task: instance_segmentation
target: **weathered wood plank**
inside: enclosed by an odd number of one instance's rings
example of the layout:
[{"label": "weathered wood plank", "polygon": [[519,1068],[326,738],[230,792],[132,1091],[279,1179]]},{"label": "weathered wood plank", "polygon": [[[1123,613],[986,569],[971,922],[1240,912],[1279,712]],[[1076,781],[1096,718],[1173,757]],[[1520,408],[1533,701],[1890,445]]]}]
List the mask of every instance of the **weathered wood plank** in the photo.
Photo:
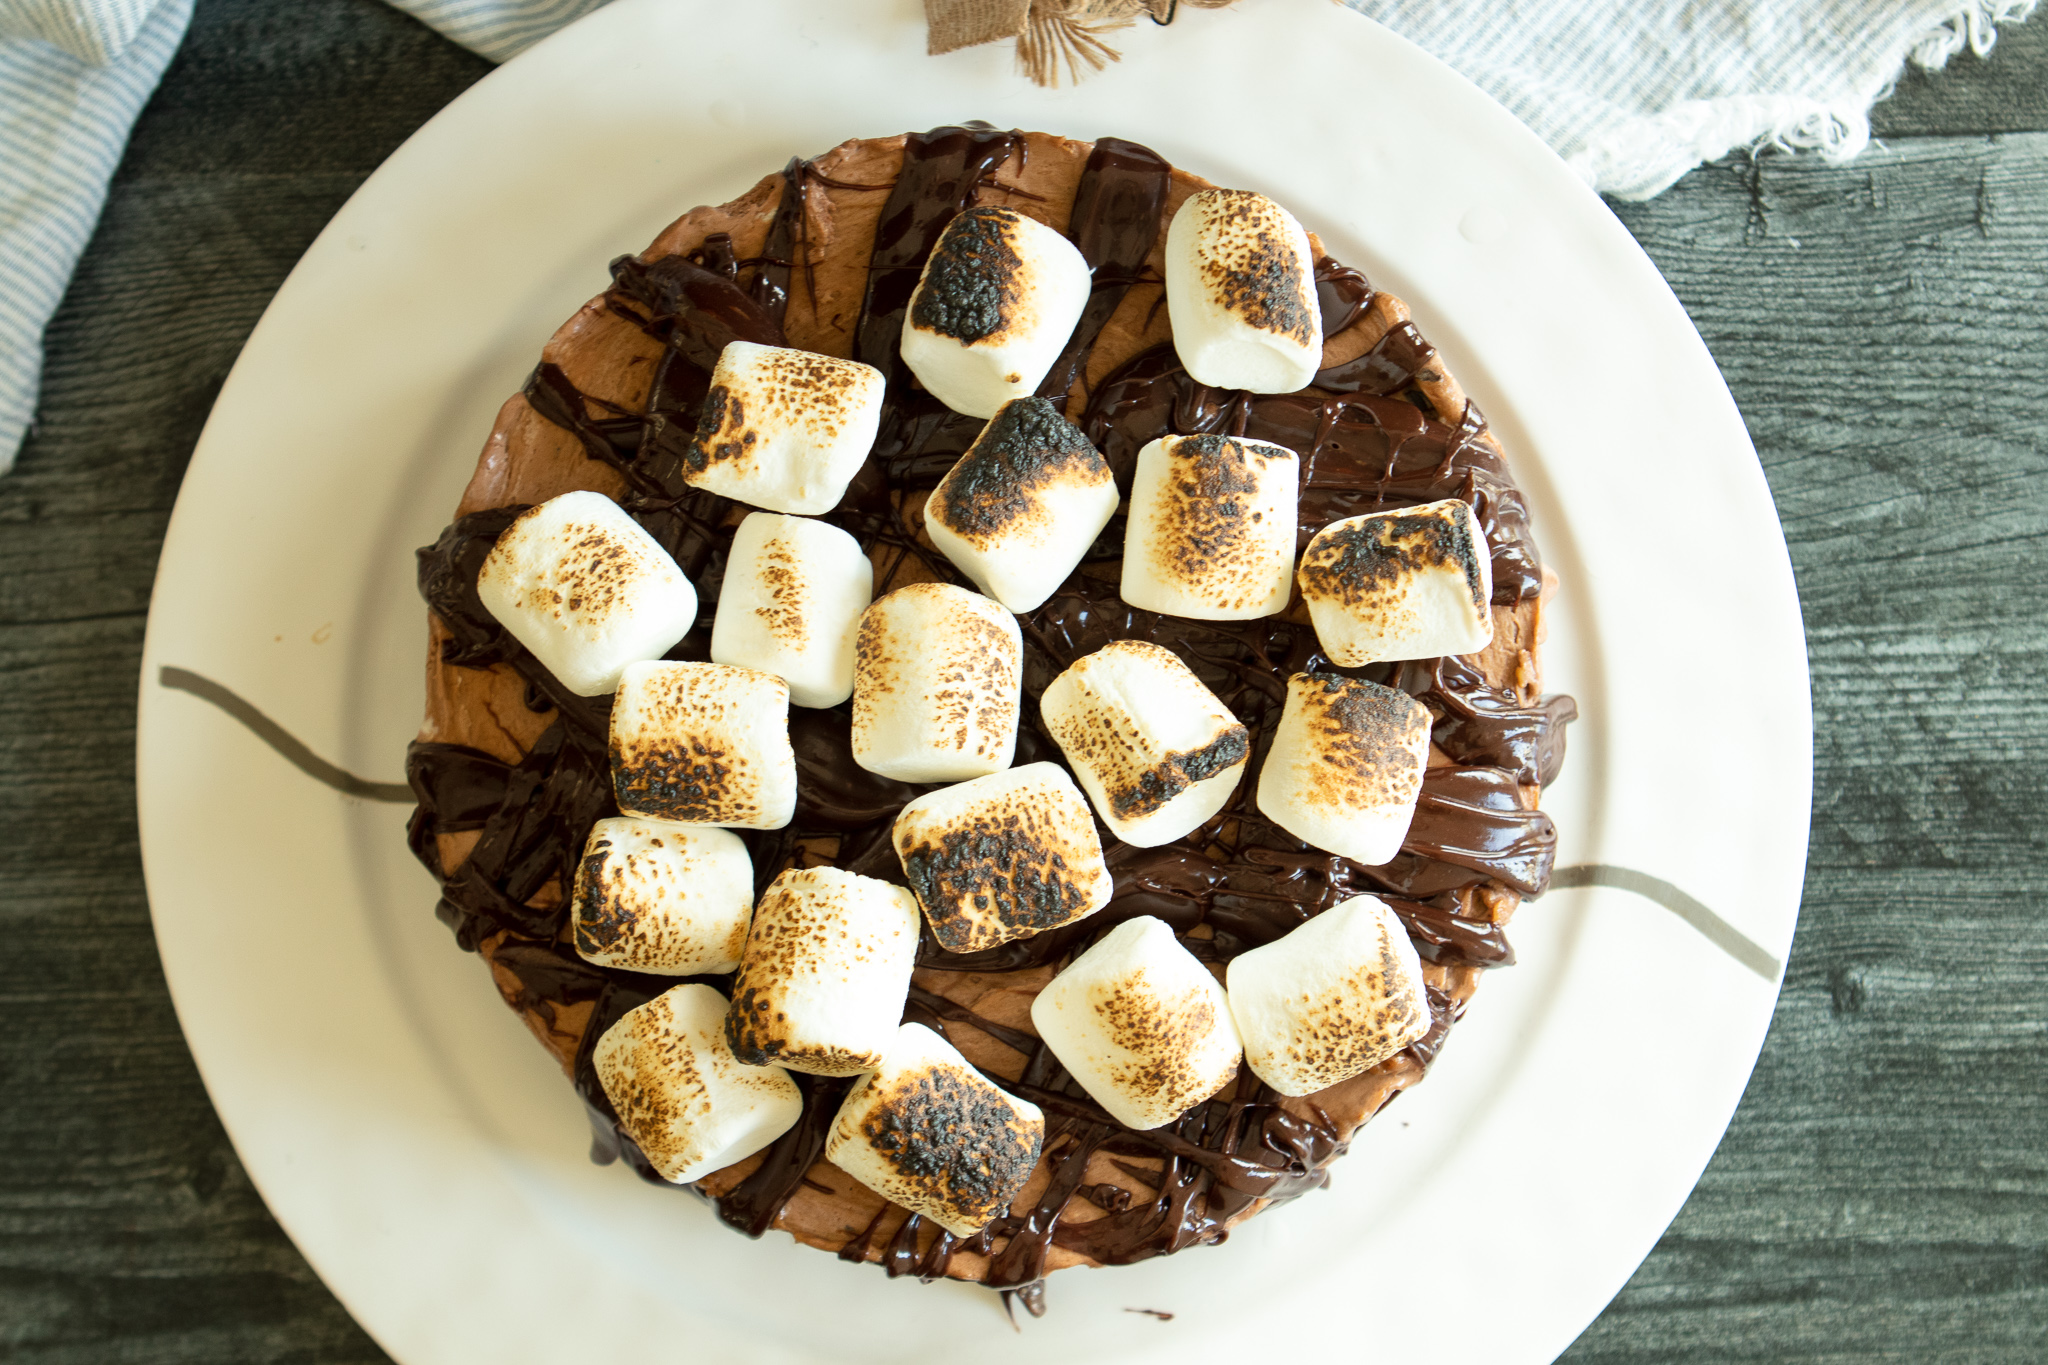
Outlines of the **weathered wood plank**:
[{"label": "weathered wood plank", "polygon": [[133,813],[134,694],[144,619],[162,533],[194,440],[243,339],[297,257],[349,193],[418,124],[489,68],[377,0],[204,0],[187,44],[142,120],[100,228],[51,331],[42,418],[14,474],[0,481],[0,841],[0,1074],[7,1092],[0,1123],[0,1359],[54,1365],[112,1362],[380,1362],[386,1359],[316,1278],[250,1186],[199,1082],[163,986],[144,895]]},{"label": "weathered wood plank", "polygon": [[2048,1029],[2044,1029],[2043,798],[2034,776],[2048,747],[2047,561],[2048,393],[2048,137],[1903,141],[1848,168],[1771,156],[1704,168],[1661,200],[1617,209],[1672,282],[1726,373],[1771,480],[1795,563],[1809,635],[1816,717],[1816,806],[1805,905],[1774,1027],[1741,1110],[1691,1201],[1629,1287],[1575,1347],[1568,1360],[2037,1360],[2048,1333]]},{"label": "weathered wood plank", "polygon": [[47,341],[49,358],[37,425],[16,471],[0,484],[0,620],[9,623],[94,619],[146,612],[156,558],[187,459],[213,401],[245,339],[291,264],[359,182],[359,174],[336,172],[290,177],[214,173],[126,177],[116,192]]},{"label": "weathered wood plank", "polygon": [[134,682],[144,620],[131,614],[94,620],[11,626],[0,632],[0,773],[0,886],[0,928],[7,940],[0,1012],[7,1022],[0,1058],[8,1099],[0,1114],[0,1140],[9,1159],[0,1168],[0,1357],[22,1361],[381,1360],[280,1233],[237,1162],[183,1045],[159,967],[145,901],[132,811]]}]

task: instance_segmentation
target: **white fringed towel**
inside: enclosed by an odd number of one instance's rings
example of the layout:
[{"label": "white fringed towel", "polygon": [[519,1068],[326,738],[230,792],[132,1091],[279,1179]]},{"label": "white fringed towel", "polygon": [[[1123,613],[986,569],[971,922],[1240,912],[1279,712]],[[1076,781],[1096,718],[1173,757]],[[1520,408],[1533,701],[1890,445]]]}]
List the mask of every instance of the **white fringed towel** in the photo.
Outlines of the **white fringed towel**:
[{"label": "white fringed towel", "polygon": [[1621,199],[1643,199],[1659,193],[1696,165],[1737,149],[1773,145],[1845,160],[1864,149],[1870,139],[1869,107],[1890,90],[1908,60],[1936,70],[1967,44],[1981,57],[1995,42],[1997,24],[2027,18],[2038,0],[1344,0],[1349,7],[1393,29],[1461,72],[1523,120],[1597,190]]}]

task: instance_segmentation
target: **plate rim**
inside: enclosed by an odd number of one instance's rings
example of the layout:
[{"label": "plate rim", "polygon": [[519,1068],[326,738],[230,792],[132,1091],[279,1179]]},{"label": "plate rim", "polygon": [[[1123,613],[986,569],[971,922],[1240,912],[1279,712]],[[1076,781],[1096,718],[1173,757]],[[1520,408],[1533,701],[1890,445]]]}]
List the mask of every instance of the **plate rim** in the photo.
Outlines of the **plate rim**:
[{"label": "plate rim", "polygon": [[[197,986],[188,979],[182,985],[172,969],[172,960],[184,945],[176,941],[184,929],[175,918],[158,914],[160,888],[169,902],[168,882],[177,879],[165,850],[161,809],[164,786],[160,777],[165,728],[170,722],[158,716],[163,694],[156,675],[159,667],[179,662],[168,655],[173,642],[165,634],[173,629],[169,613],[159,614],[160,599],[167,601],[176,596],[178,585],[161,574],[152,597],[149,627],[143,651],[143,671],[139,683],[137,746],[137,784],[138,818],[141,822],[145,876],[149,886],[153,922],[180,1021],[215,1108],[241,1153],[244,1139],[231,1115],[244,1101],[240,1096],[223,1102],[222,1090],[237,1088],[237,1082],[215,1073],[223,1063],[210,1045],[204,1050],[187,1015],[194,1012],[190,999]],[[203,532],[195,527],[204,518],[197,496],[189,498],[231,453],[215,451],[222,438],[216,436],[216,421],[231,401],[240,401],[233,373],[200,440],[166,535],[162,562],[176,574],[177,564],[192,554],[190,542]],[[596,12],[478,83],[416,132],[385,166],[398,162],[414,144],[442,135],[434,130],[448,126],[450,112],[471,102],[473,95],[491,81],[503,81],[504,72],[523,73],[540,69],[568,44],[581,41],[577,32],[592,24],[625,25],[636,11],[650,11],[659,0],[618,0],[614,5]],[[284,324],[273,321],[290,312],[293,281],[306,271],[328,268],[327,259],[336,249],[331,239],[350,216],[350,209],[359,202],[385,193],[386,167],[380,167],[355,193],[329,226],[321,233],[265,313],[234,370],[239,375],[260,347],[274,347],[278,339],[271,334]],[[396,1357],[399,1353],[368,1320],[378,1312],[375,1305],[358,1305],[354,1293],[345,1293],[327,1269],[321,1232],[304,1230],[278,1210],[280,1200],[256,1173],[255,1164],[243,1158],[278,1220],[308,1260],[355,1315]],[[1383,41],[1408,50],[1410,60],[1432,69],[1435,80],[1451,79],[1513,125],[1513,129],[1561,174],[1580,182],[1529,132],[1469,83],[1429,56],[1355,13],[1343,14],[1342,23],[1371,25]],[[1623,258],[1620,268],[1639,276],[1633,283],[1637,289],[1643,285],[1640,275],[1646,270],[1669,313],[1675,313],[1700,355],[1711,368],[1711,358],[1660,275],[1599,200],[1581,186],[1584,197],[1596,207],[1634,254]],[[1783,587],[1791,596],[1791,620],[1796,629],[1799,619],[1796,594],[1781,533],[1773,515],[1770,522],[1781,555]],[[1810,704],[1802,728],[1809,746],[1801,761],[1806,788],[1799,798],[1801,809],[1810,812]],[[1784,920],[1778,940],[1763,946],[1776,949],[1781,963],[1793,929],[1800,887],[1792,887],[1793,916]],[[1767,1003],[1740,1072],[1745,1080],[1753,1064],[1772,1010]],[[1291,6],[1302,22],[1308,22],[1310,10],[1325,10],[1316,0],[1280,0]],[[1799,637],[1798,692],[1808,696],[1803,630]],[[1709,1157],[1736,1106],[1731,1101],[1705,1149]],[[1720,396],[1740,430],[1740,418],[1716,370],[1714,380]],[[1762,476],[1745,436],[1741,444],[1759,486]],[[1660,1219],[1640,1250],[1645,1255],[1670,1218]],[[1587,1322],[1604,1307],[1618,1283],[1584,1317]],[[1800,864],[1803,870],[1806,828],[1804,819],[1799,832]],[[1694,1169],[1684,1183],[1688,1191],[1698,1178],[1699,1169]],[[1565,1344],[1584,1327],[1582,1321],[1564,1338]],[[803,0],[786,0],[790,6],[801,9]],[[1770,996],[1774,1004],[1778,983],[1773,981]],[[1280,8],[1279,2],[1267,4],[1266,12]],[[1161,35],[1146,33],[1147,40],[1159,41]],[[1641,1257],[1639,1253],[1629,1264],[1631,1268]],[[700,1],[699,9],[713,9]],[[1738,1100],[1742,1087],[1735,1087]],[[194,471],[203,478],[194,480]],[[1669,315],[1662,322],[1668,327]]]}]

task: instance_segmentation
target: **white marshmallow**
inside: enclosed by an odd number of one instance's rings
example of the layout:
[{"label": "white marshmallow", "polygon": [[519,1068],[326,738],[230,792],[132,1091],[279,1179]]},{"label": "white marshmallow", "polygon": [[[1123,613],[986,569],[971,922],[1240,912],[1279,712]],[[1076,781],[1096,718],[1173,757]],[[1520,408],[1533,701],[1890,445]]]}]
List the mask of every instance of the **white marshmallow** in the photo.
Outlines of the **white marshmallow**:
[{"label": "white marshmallow", "polygon": [[1028,612],[1041,605],[1073,570],[1118,508],[1119,494],[1106,461],[1052,401],[1029,396],[1006,403],[963,456],[944,477],[925,504],[924,523],[934,545],[985,593],[1016,613]]},{"label": "white marshmallow", "polygon": [[773,1063],[813,1075],[854,1076],[880,1065],[899,1024],[909,988],[919,934],[918,906],[908,890],[840,869],[821,867],[785,871],[765,892],[755,910],[726,1023],[726,1035],[737,1058],[755,1064]]},{"label": "white marshmallow", "polygon": [[824,1148],[827,1159],[872,1191],[964,1238],[1007,1211],[1035,1169],[1045,1133],[1041,1109],[1007,1094],[981,1075],[942,1036],[919,1024],[902,1024],[879,1067],[852,1086],[836,1114]]},{"label": "white marshmallow", "polygon": [[1417,659],[1478,652],[1493,641],[1491,553],[1473,507],[1454,499],[1334,521],[1315,535],[1304,552],[1297,577],[1324,653],[1338,666],[1353,667],[1375,662]]},{"label": "white marshmallow", "polygon": [[1297,674],[1290,678],[1282,716],[1260,775],[1256,798],[1259,810],[1296,837],[1324,850],[1366,865],[1383,865],[1398,853],[1414,814],[1429,750],[1432,717],[1426,707],[1404,692],[1332,674]]},{"label": "white marshmallow", "polygon": [[996,601],[955,586],[928,582],[908,585],[878,598],[863,615],[857,637],[851,737],[853,757],[861,768],[898,781],[917,783],[960,781],[1008,768],[1013,758],[1021,694],[1022,642],[1016,618]]},{"label": "white marshmallow", "polygon": [[1431,1020],[1419,956],[1400,920],[1386,904],[1371,896],[1357,896],[1313,917],[1280,939],[1234,958],[1226,972],[1228,998],[1252,1072],[1284,1096],[1305,1096],[1354,1078],[1427,1034]]},{"label": "white marshmallow", "polygon": [[1065,346],[1092,291],[1092,273],[1078,249],[1058,232],[1010,208],[978,207],[961,212],[947,225],[928,259],[904,317],[900,355],[927,390],[956,412],[987,419],[1006,401],[1033,393]]},{"label": "white marshmallow", "polygon": [[713,372],[697,430],[684,455],[684,479],[693,486],[766,510],[812,516],[835,508],[872,448],[879,425],[885,381],[880,371],[863,363],[800,350],[733,340],[722,351]]},{"label": "white marshmallow", "polygon": [[788,1131],[802,1115],[803,1101],[798,1086],[782,1068],[745,1065],[734,1057],[724,1038],[725,997],[707,984],[680,984],[625,1014],[600,1037],[591,1055],[596,1075],[617,1112],[621,1128],[666,1181],[687,1184],[754,1154]]},{"label": "white marshmallow", "polygon": [[786,826],[794,814],[797,769],[788,731],[788,686],[773,674],[714,663],[654,662],[629,665],[623,674],[610,716],[610,755],[615,794],[623,814],[687,824],[776,829]]},{"label": "white marshmallow", "polygon": [[751,858],[743,842],[728,830],[627,817],[597,820],[576,871],[571,899],[573,945],[582,958],[601,965],[646,973],[681,976],[730,972],[738,965],[752,911],[754,879]]},{"label": "white marshmallow", "polygon": [[1075,662],[1045,689],[1039,705],[1044,725],[1071,765],[1099,815],[1121,842],[1137,847],[1153,847],[1181,838],[1213,817],[1228,802],[1250,757],[1248,730],[1176,655],[1161,646],[1138,640],[1118,640]]},{"label": "white marshmallow", "polygon": [[1084,918],[1108,903],[1114,889],[1087,802],[1063,768],[1041,761],[975,779],[923,795],[904,806],[893,825],[893,842],[907,879],[939,944],[951,952],[970,953],[1041,933]]},{"label": "white marshmallow", "polygon": [[697,617],[697,594],[687,578],[662,546],[612,500],[594,491],[566,493],[530,508],[505,528],[485,560],[476,585],[482,605],[563,684],[578,695],[593,696],[614,692],[626,664],[660,658],[689,632]]},{"label": "white marshmallow", "polygon": [[1120,588],[1123,601],[1142,609],[1195,620],[1248,620],[1274,614],[1286,608],[1290,595],[1296,538],[1299,460],[1293,451],[1270,443],[1217,435],[1163,436],[1140,450],[1133,482]]},{"label": "white marshmallow", "polygon": [[1194,194],[1181,205],[1169,228],[1165,250],[1165,294],[1177,354],[1190,375],[1203,385],[1262,393],[1290,393],[1309,385],[1321,363],[1322,327],[1312,251],[1306,231],[1284,208],[1263,196],[1246,191],[1210,190]]},{"label": "white marshmallow", "polygon": [[1137,1131],[1173,1122],[1195,1104],[1212,1097],[1236,1075],[1242,1048],[1223,987],[1176,939],[1167,923],[1146,915],[1119,925],[1059,974],[1033,1000],[1030,1013],[1035,1030],[1074,1079],[1117,1121]]},{"label": "white marshmallow", "polygon": [[717,604],[710,644],[712,661],[773,673],[788,682],[793,705],[818,708],[835,706],[852,695],[855,637],[860,615],[872,599],[873,567],[853,536],[824,522],[756,511],[744,518],[734,535]]}]

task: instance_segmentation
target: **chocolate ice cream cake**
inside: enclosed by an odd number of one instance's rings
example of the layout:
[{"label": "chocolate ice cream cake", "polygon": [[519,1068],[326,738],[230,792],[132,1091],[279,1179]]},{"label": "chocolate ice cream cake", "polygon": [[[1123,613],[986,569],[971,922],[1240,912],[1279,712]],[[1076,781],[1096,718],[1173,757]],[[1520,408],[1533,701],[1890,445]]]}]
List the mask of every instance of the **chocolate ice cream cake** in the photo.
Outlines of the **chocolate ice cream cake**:
[{"label": "chocolate ice cream cake", "polygon": [[1221,1240],[1235,1224],[1320,1187],[1356,1129],[1424,1075],[1486,971],[1513,963],[1505,924],[1549,879],[1557,833],[1537,798],[1561,766],[1572,701],[1539,690],[1545,573],[1502,448],[1400,301],[1333,259],[1272,200],[1209,186],[1131,141],[1086,142],[975,125],[847,143],[787,166],[729,204],[686,212],[558,331],[498,418],[451,525],[419,558],[430,615],[426,722],[409,755],[412,848],[444,887],[437,911],[570,1078],[596,1129],[595,1157],[697,1195],[749,1237],[777,1229],[843,1260],[1014,1291],[1036,1312],[1051,1270],[1127,1263]]}]

